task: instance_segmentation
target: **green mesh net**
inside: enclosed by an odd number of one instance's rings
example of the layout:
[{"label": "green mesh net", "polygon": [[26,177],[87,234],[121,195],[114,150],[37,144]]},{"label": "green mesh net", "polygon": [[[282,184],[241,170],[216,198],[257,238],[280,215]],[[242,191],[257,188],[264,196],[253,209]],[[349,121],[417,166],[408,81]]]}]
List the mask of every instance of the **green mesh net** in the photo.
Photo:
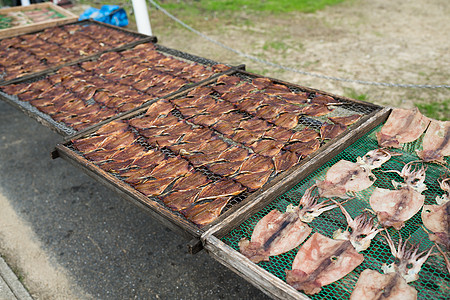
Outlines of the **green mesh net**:
[{"label": "green mesh net", "polygon": [[[298,205],[299,201],[306,189],[314,184],[316,180],[323,180],[328,169],[340,160],[347,160],[355,162],[357,157],[362,156],[371,150],[378,148],[375,133],[381,129],[382,124],[374,129],[284,194],[222,238],[222,241],[239,252],[238,242],[245,237],[250,239],[255,226],[260,219],[274,209],[284,212],[289,204]],[[321,292],[309,297],[313,299],[348,299],[351,294],[362,271],[368,268],[382,272],[381,267],[384,263],[389,264],[394,263],[394,258],[384,237],[379,234],[372,240],[371,246],[363,252],[365,259],[361,265],[341,279],[329,285],[323,287]],[[357,193],[356,198],[347,202],[344,206],[353,218],[366,209],[370,209],[369,199],[375,187],[393,189],[392,179],[402,183],[402,178],[394,173],[385,173],[380,170],[401,170],[406,163],[418,160],[415,150],[421,150],[422,136],[419,140],[405,145],[399,150],[395,150],[403,155],[393,157],[380,168],[372,171],[377,178],[372,187]],[[442,255],[431,255],[421,269],[418,280],[410,283],[418,292],[418,299],[448,299],[450,292],[450,278]],[[308,224],[313,230],[331,238],[334,231],[340,228],[345,229],[347,224],[344,216],[340,210],[337,208],[324,213]],[[422,226],[420,210],[415,216],[408,220],[400,231],[401,236],[405,238],[410,236],[410,243],[415,244],[420,243],[420,250],[426,250],[433,246]],[[438,180],[447,173],[445,167],[437,164],[427,163],[426,180],[427,190],[422,193],[426,196],[425,204],[436,204],[436,197],[444,194],[439,185]],[[292,263],[301,245],[285,254],[271,257],[269,262],[260,262],[258,265],[275,276],[285,281],[286,274],[285,270],[292,268]],[[400,236],[397,230],[390,228],[389,233],[396,244]],[[447,156],[446,161],[450,166],[450,160]]]}]

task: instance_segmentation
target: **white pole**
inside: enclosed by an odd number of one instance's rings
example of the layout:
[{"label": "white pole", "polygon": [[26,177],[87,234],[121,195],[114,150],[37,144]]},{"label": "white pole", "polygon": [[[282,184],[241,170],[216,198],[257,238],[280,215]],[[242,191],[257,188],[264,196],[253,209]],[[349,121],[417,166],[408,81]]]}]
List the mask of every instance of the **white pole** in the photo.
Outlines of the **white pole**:
[{"label": "white pole", "polygon": [[135,14],[138,31],[140,33],[142,33],[148,35],[152,35],[152,32],[146,2],[145,0],[132,0],[134,13]]},{"label": "white pole", "polygon": [[22,0],[21,2],[21,6],[29,6],[30,4],[30,0]]}]

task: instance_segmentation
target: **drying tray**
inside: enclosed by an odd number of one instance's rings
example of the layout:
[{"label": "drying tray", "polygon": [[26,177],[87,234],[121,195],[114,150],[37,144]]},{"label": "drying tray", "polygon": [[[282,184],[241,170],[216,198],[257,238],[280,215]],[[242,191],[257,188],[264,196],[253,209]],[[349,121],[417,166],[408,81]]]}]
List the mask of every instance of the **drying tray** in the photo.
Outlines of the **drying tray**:
[{"label": "drying tray", "polygon": [[[287,284],[285,280],[286,276],[285,270],[290,270],[294,259],[301,245],[286,253],[270,258],[270,262],[253,263],[239,252],[239,241],[243,238],[250,239],[255,226],[260,219],[274,209],[284,212],[289,204],[298,205],[300,199],[304,192],[318,180],[324,180],[327,170],[333,165],[343,159],[355,162],[357,157],[361,157],[369,151],[378,148],[375,133],[381,129],[382,123],[352,144],[332,159],[316,168],[312,168],[298,177],[297,184],[261,209],[237,212],[221,224],[216,225],[202,236],[204,247],[211,256],[260,289],[268,295],[276,299],[335,299],[345,299],[349,298],[362,271],[369,268],[382,273],[381,267],[383,263],[390,264],[394,262],[394,258],[391,253],[385,238],[379,234],[373,239],[370,247],[362,253],[365,259],[361,265],[338,281],[323,287],[320,293],[307,296]],[[396,170],[401,171],[405,163],[418,160],[415,150],[421,150],[422,136],[419,140],[403,145],[402,149],[394,151],[403,155],[393,157],[379,169],[373,171],[377,179],[373,186],[363,191],[357,193],[357,198],[347,202],[344,206],[353,218],[362,213],[363,209],[370,208],[368,201],[375,187],[393,189],[391,180],[401,181],[401,177],[393,173],[384,173],[379,170]],[[410,283],[418,292],[418,299],[446,299],[450,290],[450,277],[446,269],[444,260],[441,255],[431,255],[421,269],[419,280]],[[331,238],[334,231],[340,228],[344,230],[347,224],[344,215],[336,208],[324,213],[309,224],[313,230]],[[410,243],[415,244],[420,243],[420,251],[428,249],[434,245],[430,241],[422,226],[420,212],[406,222],[400,233],[404,239],[411,236]],[[436,204],[435,196],[441,196],[444,192],[440,189],[438,181],[445,174],[449,175],[445,168],[438,164],[426,163],[426,183],[428,189],[423,193],[426,197],[425,204]],[[391,227],[389,231],[396,245],[399,238],[398,232]],[[450,158],[446,157],[446,164],[450,164]]]},{"label": "drying tray", "polygon": [[[341,97],[320,91],[270,78],[274,83],[288,86],[292,92],[328,95],[344,103],[348,109],[352,108],[363,116],[342,134],[324,144],[312,154],[304,158],[296,165],[287,170],[277,174],[273,173],[265,185],[255,190],[248,189],[244,192],[232,198],[224,208],[221,215],[208,225],[200,227],[187,219],[180,213],[169,208],[157,197],[147,197],[114,173],[105,171],[88,159],[74,147],[73,140],[94,136],[100,125],[95,126],[74,136],[67,137],[65,143],[57,145],[53,156],[65,159],[81,169],[89,175],[110,187],[130,201],[143,208],[166,225],[186,237],[197,239],[209,228],[215,224],[219,224],[228,216],[233,214],[241,206],[248,206],[257,207],[258,203],[279,195],[291,187],[298,176],[313,166],[319,164],[325,159],[329,159],[330,155],[336,155],[344,146],[348,145],[360,136],[381,122],[379,120],[389,113],[389,109],[364,102]],[[218,78],[212,78],[209,83],[205,82],[201,85],[158,100],[172,102],[184,98],[193,91],[214,86]],[[128,120],[140,117],[146,113],[147,106],[155,104],[156,100],[145,106],[116,118],[113,120]],[[237,76],[247,81],[257,78],[268,78],[240,70],[234,69],[229,71],[228,75]],[[299,118],[306,124],[299,124],[299,127],[315,126],[319,123],[325,122],[322,116],[318,118]],[[219,180],[227,176],[220,176],[203,167],[195,169],[205,174],[210,180]],[[216,131],[210,130],[217,136],[228,143],[230,147],[237,145]],[[179,156],[165,147],[161,150],[170,157]],[[178,110],[173,110],[171,114],[182,120],[184,118]],[[154,149],[156,146],[145,144],[146,139],[141,136],[140,140],[144,146]],[[194,241],[194,248],[198,246]]]},{"label": "drying tray", "polygon": [[[54,26],[66,24],[77,20],[78,16],[67,10],[59,6],[47,2],[45,3],[39,3],[30,5],[25,7],[21,6],[4,8],[0,9],[0,17],[10,14],[11,21],[21,15],[23,18],[28,19],[29,23],[24,25],[14,25],[10,26],[6,25],[4,29],[0,29],[0,38],[5,38],[22,34]],[[33,11],[53,11],[55,14],[43,20],[34,21],[26,15]]]},{"label": "drying tray", "polygon": [[[96,57],[105,52],[111,51],[115,51],[141,43],[151,41],[156,42],[156,37],[149,36],[119,27],[93,20],[83,20],[65,24],[63,25],[50,27],[29,33],[1,39],[0,41],[4,47],[0,52],[0,57],[6,57],[13,65],[0,66],[0,85],[4,85],[15,82],[24,78],[30,78],[40,74],[44,74],[62,66]],[[33,48],[27,48],[27,41],[34,44]],[[17,58],[11,55],[10,46],[15,50],[14,54]],[[102,34],[99,36],[91,36],[96,31]],[[53,34],[58,35],[56,42]],[[25,66],[33,64],[33,68]],[[60,55],[60,58],[54,58]]]},{"label": "drying tray", "polygon": [[[112,104],[105,105],[95,101],[96,95],[83,96],[63,87],[63,93],[69,91],[87,105],[98,104],[111,113],[105,113],[104,119],[123,112],[138,107],[144,103],[160,96],[166,95],[199,83],[204,79],[200,77],[195,77],[189,73],[182,76],[171,72],[170,68],[160,71],[158,77],[170,76],[184,83],[174,84],[171,90],[151,87],[145,90],[141,90],[132,87],[133,82],[145,82],[137,78],[140,74],[131,75],[124,78],[112,78],[113,74],[109,70],[105,70],[101,76],[94,71],[105,67],[100,64],[107,64],[109,59],[117,59],[118,55],[133,54],[136,49],[146,52],[148,55],[157,54],[167,58],[171,58],[188,66],[203,67],[207,73],[204,78],[208,78],[230,67],[202,57],[197,56],[147,41],[142,43],[123,46],[120,50],[104,53],[79,62],[72,63],[42,74],[36,74],[30,78],[24,78],[0,88],[0,98],[19,109],[45,126],[64,136],[72,135],[80,131],[79,127],[86,128],[99,122],[81,124],[77,127],[60,120],[56,120],[48,113],[27,101],[23,101],[13,93],[9,94],[4,91],[17,85],[26,87],[26,92],[39,94],[44,91],[52,93],[51,89],[41,86],[51,79],[60,80],[59,77],[66,77],[69,81],[76,71],[82,72],[78,75],[95,82],[91,84],[86,82],[86,87],[95,88],[99,92],[104,90],[99,80],[105,84],[112,84],[115,90],[119,90],[121,99],[126,98],[129,90],[129,102],[125,107],[123,102],[116,105]],[[117,72],[130,72],[129,65],[125,66],[115,63],[111,67]],[[141,57],[131,57],[127,62],[133,62],[137,65],[141,64]],[[58,95],[49,94],[44,100],[54,101]],[[164,68],[164,62],[158,66],[159,69]],[[62,87],[59,83],[52,86]],[[28,84],[33,84],[33,88]]]}]

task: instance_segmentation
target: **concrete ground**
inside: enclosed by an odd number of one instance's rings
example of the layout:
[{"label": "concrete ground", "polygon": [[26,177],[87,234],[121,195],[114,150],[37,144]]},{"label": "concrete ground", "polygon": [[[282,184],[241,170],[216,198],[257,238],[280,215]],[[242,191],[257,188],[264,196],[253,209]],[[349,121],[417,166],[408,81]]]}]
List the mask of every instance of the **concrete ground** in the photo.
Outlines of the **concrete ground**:
[{"label": "concrete ground", "polygon": [[203,252],[193,255],[187,254],[186,245],[188,241],[168,229],[131,204],[62,159],[52,160],[49,155],[53,148],[63,138],[0,100],[0,254],[14,271],[35,299],[266,299],[265,295]]}]

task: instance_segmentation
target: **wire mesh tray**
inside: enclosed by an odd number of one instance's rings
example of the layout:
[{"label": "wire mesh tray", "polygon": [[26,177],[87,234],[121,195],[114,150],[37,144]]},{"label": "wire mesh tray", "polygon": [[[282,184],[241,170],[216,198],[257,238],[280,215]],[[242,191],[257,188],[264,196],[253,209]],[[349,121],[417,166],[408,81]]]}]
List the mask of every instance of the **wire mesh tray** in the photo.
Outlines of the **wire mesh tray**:
[{"label": "wire mesh tray", "polygon": [[128,111],[156,98],[164,96],[198,83],[230,67],[210,60],[172,49],[151,42],[127,47],[119,51],[105,53],[98,57],[59,68],[50,74],[46,74],[1,87],[0,98],[17,107],[46,126],[65,136],[70,135],[116,115]]},{"label": "wire mesh tray", "polygon": [[[374,134],[382,128],[381,124],[359,139],[333,158],[302,179],[293,187],[261,209],[247,214],[247,218],[234,223],[224,230],[219,225],[209,230],[202,238],[205,247],[213,257],[240,275],[272,297],[280,299],[307,299],[309,298],[286,283],[286,270],[291,270],[293,261],[298,251],[303,244],[288,252],[277,256],[270,257],[270,262],[253,263],[239,252],[239,241],[243,238],[250,239],[255,226],[260,219],[275,209],[284,212],[289,204],[297,205],[304,192],[318,180],[324,180],[327,170],[340,160],[347,160],[355,162],[357,157],[361,157],[371,150],[378,148],[377,140]],[[308,296],[312,299],[349,299],[361,272],[367,269],[372,269],[382,273],[381,267],[384,263],[389,264],[394,262],[394,258],[384,237],[379,234],[372,240],[371,246],[362,253],[365,259],[358,267],[338,281],[323,287],[320,293]],[[377,179],[372,187],[356,193],[356,198],[347,202],[344,206],[353,218],[360,214],[367,209],[371,209],[368,201],[375,187],[392,189],[392,180],[401,181],[401,177],[394,173],[386,173],[381,171],[394,170],[401,171],[406,163],[419,160],[415,151],[421,149],[423,135],[419,140],[403,145],[402,149],[394,151],[403,155],[393,157],[379,169],[373,171]],[[440,255],[433,255],[428,258],[419,274],[420,278],[410,283],[418,292],[418,299],[447,299],[450,288],[450,277],[446,268],[444,258]],[[338,207],[330,211],[324,213],[309,224],[313,230],[330,238],[337,229],[345,229],[347,225],[346,220]],[[403,239],[410,237],[410,244],[420,244],[420,251],[426,250],[433,246],[423,228],[420,212],[406,222],[404,227],[399,231]],[[426,178],[425,204],[436,204],[436,196],[440,196],[444,193],[440,188],[438,180],[448,172],[442,165],[427,163]],[[388,230],[396,245],[400,234],[392,227]],[[450,158],[446,157],[446,164],[450,163]]]},{"label": "wire mesh tray", "polygon": [[[167,223],[174,223],[184,233],[197,237],[209,227],[231,214],[238,206],[251,201],[256,197],[264,197],[267,190],[277,190],[280,186],[287,186],[283,181],[289,173],[293,179],[308,163],[315,164],[314,158],[327,156],[337,151],[354,137],[362,134],[371,128],[388,110],[380,107],[341,98],[348,107],[356,107],[360,113],[365,109],[367,115],[363,116],[343,134],[329,141],[323,142],[316,152],[309,155],[295,154],[296,162],[283,168],[274,169],[275,154],[258,151],[250,144],[243,141],[212,125],[207,119],[236,116],[241,125],[253,119],[263,126],[266,134],[278,127],[294,136],[296,132],[303,132],[305,125],[300,123],[292,130],[284,129],[234,106],[222,99],[213,88],[220,79],[232,77],[237,74],[242,77],[265,78],[238,70],[233,69],[217,78],[212,78],[203,84],[150,103],[100,126],[96,126],[66,139],[69,141],[56,147],[58,155],[68,160],[97,177],[106,178],[108,184],[121,190],[126,194],[131,195],[133,201],[149,205],[157,212],[171,215]],[[141,182],[128,181],[129,171],[147,172],[146,168],[127,163],[123,166],[122,158],[116,160],[100,150],[98,144],[86,152],[77,146],[80,142],[89,144],[98,138],[98,133],[103,131],[114,122],[120,125],[122,136],[131,135],[131,143],[127,142],[119,152],[125,155],[139,148],[139,156],[151,151],[164,156],[164,160],[172,160],[188,166],[188,170],[176,175],[176,180],[187,177],[191,171],[207,178],[207,184],[193,188],[194,195],[191,203],[188,196],[182,201],[175,202],[170,196],[180,191],[174,188],[174,183],[169,181],[164,189],[156,193],[142,192],[142,185],[161,178],[152,178],[153,168],[159,168],[164,162],[151,166]],[[224,182],[228,183],[238,191],[232,194],[228,191],[201,197],[203,190],[212,189]],[[200,98],[209,101],[208,112],[197,111],[198,107],[186,110],[179,104],[188,102],[197,103]],[[190,211],[200,206],[209,213],[214,206],[214,217],[205,221],[196,219],[198,215],[191,216]],[[228,151],[235,151],[246,154],[237,158],[232,153],[230,160],[217,156]],[[229,119],[221,119],[225,126],[234,123]],[[238,129],[239,133],[255,133],[247,127],[247,130]],[[290,151],[280,148],[277,153],[281,155]],[[311,118],[307,125],[315,124],[318,120]],[[195,116],[189,115],[188,111],[200,113]],[[302,87],[311,93],[315,91]],[[292,88],[301,89],[297,85]],[[202,140],[194,140],[200,136]],[[203,212],[202,219],[207,214]]]},{"label": "wire mesh tray", "polygon": [[8,38],[1,39],[2,47],[0,54],[0,84],[4,85],[9,83],[14,82],[23,77],[28,78],[32,76],[36,73],[40,74],[53,68],[72,63],[78,61],[82,61],[105,52],[117,50],[125,46],[133,45],[145,41],[152,41],[156,42],[156,38],[145,35],[118,27],[92,20],[83,20],[74,22]]}]

